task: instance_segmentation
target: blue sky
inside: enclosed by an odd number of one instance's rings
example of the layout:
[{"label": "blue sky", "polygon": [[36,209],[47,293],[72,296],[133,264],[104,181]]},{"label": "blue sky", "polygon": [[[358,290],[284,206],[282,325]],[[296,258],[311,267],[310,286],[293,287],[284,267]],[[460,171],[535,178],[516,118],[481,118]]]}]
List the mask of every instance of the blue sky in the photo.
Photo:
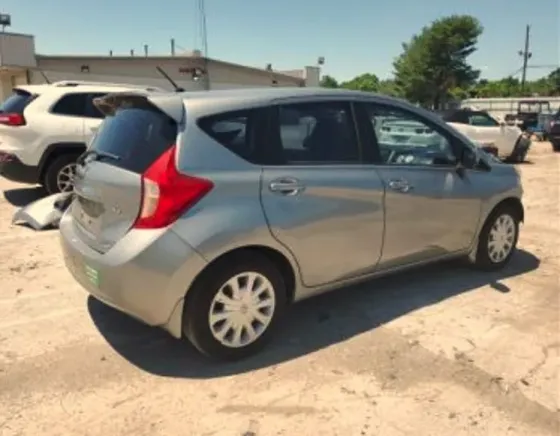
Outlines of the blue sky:
[{"label": "blue sky", "polygon": [[[560,61],[560,0],[554,0],[345,0],[206,0],[209,57],[261,67],[271,62],[275,69],[293,69],[314,63],[319,55],[327,59],[322,72],[343,80],[364,72],[371,72],[382,78],[391,76],[393,58],[401,52],[401,44],[431,21],[445,15],[463,13],[474,15],[482,22],[485,30],[479,42],[479,50],[471,58],[473,64],[483,70],[484,77],[495,78],[514,73],[522,64],[517,51],[523,48],[525,25],[531,23],[531,65],[557,65]],[[12,31],[35,34],[37,52],[44,54],[107,54],[110,48],[117,54],[128,54],[131,48],[140,53],[147,43],[152,54],[169,54],[169,39],[174,36],[178,46],[188,50],[202,45],[195,0],[97,0],[93,1],[67,0],[2,0],[0,11],[12,15]],[[529,77],[538,77],[548,73],[551,69],[529,68]]]}]

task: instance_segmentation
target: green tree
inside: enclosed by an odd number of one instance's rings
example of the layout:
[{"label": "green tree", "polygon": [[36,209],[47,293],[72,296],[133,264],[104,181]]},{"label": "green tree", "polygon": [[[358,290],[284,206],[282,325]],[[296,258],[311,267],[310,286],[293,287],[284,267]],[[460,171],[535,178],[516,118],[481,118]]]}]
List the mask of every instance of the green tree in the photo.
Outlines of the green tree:
[{"label": "green tree", "polygon": [[372,92],[377,92],[379,89],[379,81],[378,77],[374,74],[369,73],[365,73],[355,77],[349,81],[341,83],[341,87],[348,89],[361,91]]},{"label": "green tree", "polygon": [[403,92],[405,98],[415,102],[435,108],[439,108],[444,101],[452,96],[450,91],[457,88],[467,89],[474,85],[479,76],[479,72],[471,67],[467,62],[467,58],[476,51],[476,45],[483,28],[476,18],[466,15],[454,15],[434,21],[430,26],[424,27],[418,35],[414,35],[410,42],[403,44],[403,52],[394,62],[395,79],[398,86]]},{"label": "green tree", "polygon": [[340,86],[339,85],[336,79],[329,75],[325,75],[321,77],[320,85],[321,87],[330,88],[337,88]]},{"label": "green tree", "polygon": [[548,79],[550,83],[551,88],[551,92],[555,94],[556,95],[560,95],[560,67],[558,68],[557,68],[548,75]]},{"label": "green tree", "polygon": [[379,82],[379,86],[378,93],[386,95],[396,97],[401,97],[402,93],[395,81],[395,80],[391,79],[385,79],[387,80],[382,80]]}]

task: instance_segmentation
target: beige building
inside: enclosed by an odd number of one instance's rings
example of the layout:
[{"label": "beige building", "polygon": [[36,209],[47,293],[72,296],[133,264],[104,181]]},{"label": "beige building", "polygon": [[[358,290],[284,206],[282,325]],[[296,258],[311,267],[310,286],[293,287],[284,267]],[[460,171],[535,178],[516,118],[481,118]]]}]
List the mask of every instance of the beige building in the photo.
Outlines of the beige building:
[{"label": "beige building", "polygon": [[186,90],[222,89],[265,86],[282,86],[286,87],[319,86],[320,68],[316,66],[310,66],[286,72],[255,68],[204,57],[198,52],[165,56],[83,56],[79,55],[63,56],[39,55],[35,53],[34,36],[12,33],[0,33],[0,102],[10,95],[12,87],[23,84],[37,84],[46,82],[45,76],[50,82],[62,80],[75,80],[117,83],[127,83],[172,89],[170,83],[157,71],[156,66],[161,67],[178,85]]}]

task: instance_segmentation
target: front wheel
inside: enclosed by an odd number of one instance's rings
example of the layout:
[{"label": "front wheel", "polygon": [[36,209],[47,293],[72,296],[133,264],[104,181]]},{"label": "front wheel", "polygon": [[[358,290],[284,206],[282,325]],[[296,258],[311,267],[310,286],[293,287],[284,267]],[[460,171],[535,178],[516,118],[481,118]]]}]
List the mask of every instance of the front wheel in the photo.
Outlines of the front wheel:
[{"label": "front wheel", "polygon": [[257,351],[266,343],[275,327],[286,305],[286,290],[283,278],[276,266],[265,257],[250,253],[243,253],[209,267],[188,292],[183,317],[183,333],[197,349],[207,356],[222,360],[233,360],[249,356]]},{"label": "front wheel", "polygon": [[507,206],[500,206],[489,216],[480,233],[474,261],[474,265],[483,270],[497,270],[503,268],[510,260],[516,248],[519,235],[519,226],[520,220],[518,216],[512,208]]}]

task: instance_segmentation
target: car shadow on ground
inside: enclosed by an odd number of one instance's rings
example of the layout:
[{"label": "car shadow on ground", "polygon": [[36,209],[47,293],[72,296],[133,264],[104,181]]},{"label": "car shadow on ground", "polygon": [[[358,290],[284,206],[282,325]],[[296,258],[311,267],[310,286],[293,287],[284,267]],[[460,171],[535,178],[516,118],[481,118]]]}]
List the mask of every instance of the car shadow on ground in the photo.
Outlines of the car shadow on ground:
[{"label": "car shadow on ground", "polygon": [[46,196],[45,190],[41,187],[28,187],[24,188],[9,189],[3,192],[4,198],[12,205],[16,207],[22,207],[27,205],[34,201],[35,201]]},{"label": "car shadow on ground", "polygon": [[189,378],[212,378],[241,373],[273,365],[294,359],[344,341],[362,333],[372,330],[406,314],[489,284],[498,293],[516,292],[500,281],[504,279],[524,274],[538,268],[540,261],[533,255],[520,249],[503,271],[489,273],[479,272],[457,262],[435,265],[345,288],[299,303],[290,308],[278,332],[265,349],[258,354],[242,361],[227,363],[214,362],[199,354],[186,340],[178,341],[159,329],[146,326],[90,297],[88,301],[88,310],[93,321],[99,331],[115,351],[136,366],[150,373],[162,376]]}]

